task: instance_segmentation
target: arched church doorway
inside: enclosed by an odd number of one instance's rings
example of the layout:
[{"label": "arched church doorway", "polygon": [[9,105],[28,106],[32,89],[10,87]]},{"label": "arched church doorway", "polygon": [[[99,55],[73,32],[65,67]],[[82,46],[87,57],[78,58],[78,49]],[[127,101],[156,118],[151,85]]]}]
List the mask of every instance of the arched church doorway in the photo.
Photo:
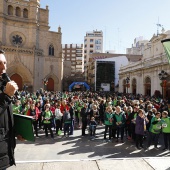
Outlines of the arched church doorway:
[{"label": "arched church doorway", "polygon": [[50,79],[49,77],[47,87],[47,91],[54,91],[54,81],[51,77]]},{"label": "arched church doorway", "polygon": [[126,80],[124,78],[123,83],[123,93],[126,93]]},{"label": "arched church doorway", "polygon": [[136,94],[136,81],[135,77],[132,81],[132,92],[135,96]]},{"label": "arched church doorway", "polygon": [[145,85],[144,83],[145,87],[145,95],[151,96],[151,79],[148,77],[146,77],[145,80]]},{"label": "arched church doorway", "polygon": [[12,80],[16,82],[20,91],[21,90],[23,89],[23,82],[22,77],[18,74],[17,73],[13,74],[10,78]]}]

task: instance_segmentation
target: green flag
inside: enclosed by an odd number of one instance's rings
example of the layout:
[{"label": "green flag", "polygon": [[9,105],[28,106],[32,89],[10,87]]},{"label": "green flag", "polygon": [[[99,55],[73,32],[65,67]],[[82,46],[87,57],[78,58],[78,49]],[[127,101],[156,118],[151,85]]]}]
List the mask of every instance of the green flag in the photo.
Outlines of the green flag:
[{"label": "green flag", "polygon": [[169,65],[170,63],[170,39],[166,39],[161,41],[164,47],[166,55],[168,59]]}]

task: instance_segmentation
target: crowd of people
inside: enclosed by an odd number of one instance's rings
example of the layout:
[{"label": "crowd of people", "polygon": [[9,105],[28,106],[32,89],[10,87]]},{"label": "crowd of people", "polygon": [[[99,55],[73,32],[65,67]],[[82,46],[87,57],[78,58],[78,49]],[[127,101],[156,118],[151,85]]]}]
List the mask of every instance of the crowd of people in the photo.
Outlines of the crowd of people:
[{"label": "crowd of people", "polygon": [[[170,149],[170,105],[167,101],[155,96],[150,97],[148,96],[127,94],[107,92],[48,92],[41,89],[34,93],[29,93],[25,91],[20,92],[20,99],[15,99],[13,105],[13,113],[17,114],[21,114],[33,117],[33,125],[36,137],[39,137],[38,130],[43,129],[47,138],[49,131],[52,139],[55,135],[58,136],[63,130],[64,136],[62,137],[68,137],[73,134],[75,128],[81,129],[83,136],[89,135],[91,139],[95,139],[96,131],[98,126],[103,126],[104,132],[103,140],[107,142],[113,141],[122,143],[126,140],[134,141],[137,149],[144,148],[143,142],[147,137],[147,140],[145,148],[148,149],[153,142],[155,149],[159,149],[157,147],[160,134],[162,133],[164,138],[164,150]],[[86,133],[88,127],[89,134]]]}]

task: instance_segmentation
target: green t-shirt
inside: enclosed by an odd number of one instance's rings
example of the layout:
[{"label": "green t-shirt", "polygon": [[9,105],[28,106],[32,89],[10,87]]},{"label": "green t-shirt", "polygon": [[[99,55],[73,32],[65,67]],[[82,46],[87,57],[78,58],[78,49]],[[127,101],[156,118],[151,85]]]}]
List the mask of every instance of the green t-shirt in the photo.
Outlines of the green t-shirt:
[{"label": "green t-shirt", "polygon": [[163,118],[161,119],[162,127],[162,132],[165,133],[170,133],[170,117],[166,117],[168,118]]},{"label": "green t-shirt", "polygon": [[43,123],[48,124],[50,124],[51,123],[52,113],[51,111],[45,111],[43,115],[44,118]]},{"label": "green t-shirt", "polygon": [[18,105],[20,106],[12,105],[13,113],[18,114],[20,114],[20,107],[22,106]]},{"label": "green t-shirt", "polygon": [[159,121],[155,124],[152,124],[153,122],[159,120],[155,117],[154,116],[151,120],[151,125],[149,131],[150,129],[150,132],[157,134],[159,134],[161,132],[161,128],[162,124],[161,121]]}]

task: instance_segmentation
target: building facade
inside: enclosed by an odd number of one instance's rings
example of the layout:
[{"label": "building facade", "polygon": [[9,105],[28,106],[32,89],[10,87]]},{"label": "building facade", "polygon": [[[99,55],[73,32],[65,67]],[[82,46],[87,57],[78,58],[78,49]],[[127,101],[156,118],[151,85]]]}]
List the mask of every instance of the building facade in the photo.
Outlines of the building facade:
[{"label": "building facade", "polygon": [[[89,66],[88,75],[89,79],[88,80],[88,84],[92,86],[93,87],[94,85],[94,89],[98,90],[101,86],[101,84],[99,83],[97,83],[97,70],[98,62],[106,62],[108,65],[114,62],[114,75],[110,75],[111,78],[112,76],[112,80],[110,80],[106,83],[109,83],[112,90],[117,91],[117,87],[119,82],[119,70],[121,66],[123,66],[127,65],[129,61],[133,61],[133,58],[139,58],[139,56],[137,55],[132,55],[127,57],[126,54],[121,54],[103,53],[92,53],[94,54],[90,54]],[[103,82],[101,83],[105,83],[107,82]],[[103,74],[105,74],[104,71]],[[113,87],[114,85],[114,89]]]},{"label": "building facade", "polygon": [[[157,35],[153,35],[153,36],[150,41],[146,42],[144,45],[136,47],[134,48],[138,49],[138,54],[142,54],[143,56],[139,61],[133,62],[129,62],[129,64],[120,68],[119,75],[119,92],[127,92],[135,94],[141,94],[151,96],[155,94],[156,92],[160,92],[164,98],[170,97],[170,66],[162,44],[161,41],[170,37],[170,31],[167,31]],[[165,81],[166,85],[164,84],[162,80],[159,76],[162,71],[167,73]],[[127,49],[131,52],[132,50]]]},{"label": "building facade", "polygon": [[63,44],[62,47],[64,61],[63,78],[63,88],[64,90],[68,90],[69,85],[74,81],[84,81],[84,51],[83,44]]},{"label": "building facade", "polygon": [[[55,91],[62,90],[63,67],[62,50],[61,41],[62,35],[60,26],[58,28],[58,32],[54,32],[50,31],[49,22],[49,10],[47,5],[45,9],[40,8],[40,0],[10,0],[6,1],[2,0],[0,2],[0,48],[4,50],[7,60],[7,72],[11,79],[17,82],[20,91],[24,87],[22,86],[26,85],[30,91],[35,91],[41,88],[45,88],[47,90]],[[48,81],[47,87],[43,83],[44,79]]]},{"label": "building facade", "polygon": [[90,66],[89,67],[90,54],[95,53],[102,53],[103,51],[103,32],[101,31],[94,30],[91,32],[86,32],[86,36],[84,38],[84,65],[85,77],[86,81],[88,81],[89,77],[88,74],[89,76],[88,70]]}]

